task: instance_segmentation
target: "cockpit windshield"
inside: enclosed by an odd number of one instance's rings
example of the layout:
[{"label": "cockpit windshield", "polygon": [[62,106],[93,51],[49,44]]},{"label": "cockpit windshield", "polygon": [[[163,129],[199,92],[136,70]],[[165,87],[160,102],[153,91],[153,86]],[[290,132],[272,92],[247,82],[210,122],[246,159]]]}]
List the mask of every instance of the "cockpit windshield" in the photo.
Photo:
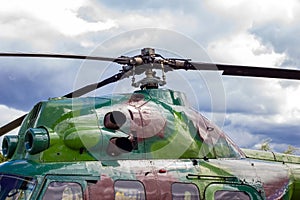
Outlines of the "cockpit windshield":
[{"label": "cockpit windshield", "polygon": [[33,178],[24,177],[9,175],[2,175],[4,174],[0,175],[0,200],[25,200],[30,199],[31,195],[36,184],[36,183]]}]

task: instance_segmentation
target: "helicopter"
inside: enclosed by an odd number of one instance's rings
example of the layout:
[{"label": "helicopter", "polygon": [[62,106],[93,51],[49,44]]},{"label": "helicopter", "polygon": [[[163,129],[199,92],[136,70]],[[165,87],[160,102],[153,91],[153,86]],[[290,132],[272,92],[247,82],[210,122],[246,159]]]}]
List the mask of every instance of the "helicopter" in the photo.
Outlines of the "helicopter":
[{"label": "helicopter", "polygon": [[[148,200],[156,199],[197,200],[203,199],[210,200],[238,199],[249,200],[278,199],[300,199],[300,156],[271,152],[239,148],[222,130],[189,105],[183,92],[159,88],[167,83],[165,73],[177,70],[204,70],[221,71],[222,75],[290,79],[300,80],[300,71],[295,70],[197,62],[187,59],[165,58],[152,48],[144,48],[138,56],[121,56],[116,58],[91,56],[56,54],[0,53],[3,57],[31,57],[83,59],[117,63],[122,66],[119,72],[99,82],[78,89],[59,98],[54,98],[37,103],[30,112],[5,125],[0,128],[0,136],[4,136],[2,147],[3,155],[10,160],[0,165],[0,199],[61,199]],[[82,95],[128,77],[132,77],[132,86],[139,88],[132,93],[125,93],[92,97],[81,97]],[[4,135],[19,126],[21,126],[18,135]],[[143,79],[136,81],[135,76],[145,74]],[[157,77],[156,70],[161,70],[162,77]]]}]

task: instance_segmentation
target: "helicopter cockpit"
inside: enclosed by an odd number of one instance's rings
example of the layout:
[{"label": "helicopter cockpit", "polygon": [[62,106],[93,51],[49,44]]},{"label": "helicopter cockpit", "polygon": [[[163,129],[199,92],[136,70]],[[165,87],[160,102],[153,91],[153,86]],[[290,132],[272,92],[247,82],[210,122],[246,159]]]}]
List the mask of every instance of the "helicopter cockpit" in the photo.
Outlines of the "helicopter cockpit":
[{"label": "helicopter cockpit", "polygon": [[[54,99],[37,104],[27,116],[20,130],[19,140],[16,149],[15,159],[27,159],[42,162],[81,160],[107,160],[130,159],[144,159],[149,158],[158,159],[191,158],[240,158],[244,155],[225,134],[203,116],[185,105],[185,97],[183,93],[162,89],[149,89],[147,90],[139,90],[131,94],[123,94],[106,97],[67,99],[68,98]],[[110,112],[110,119],[116,123],[120,117],[115,113],[121,113],[123,117],[122,121],[116,129],[105,126],[105,120]],[[4,141],[12,141],[8,135]]]}]

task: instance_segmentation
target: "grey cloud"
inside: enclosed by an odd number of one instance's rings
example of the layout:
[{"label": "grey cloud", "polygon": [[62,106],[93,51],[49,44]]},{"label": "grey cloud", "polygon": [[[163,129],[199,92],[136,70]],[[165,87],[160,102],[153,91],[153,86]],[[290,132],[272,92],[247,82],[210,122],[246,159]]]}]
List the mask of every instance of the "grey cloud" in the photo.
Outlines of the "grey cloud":
[{"label": "grey cloud", "polygon": [[105,0],[100,2],[107,7],[112,8],[118,10],[148,10],[150,9],[154,11],[157,10],[164,8],[165,9],[177,11],[175,10],[182,10],[191,11],[195,9],[196,6],[198,8],[203,4],[198,1],[193,0],[188,3],[186,2],[177,0],[173,1],[172,0],[162,1],[155,0],[151,1],[142,1],[134,0],[129,2],[119,1],[113,1]]},{"label": "grey cloud", "polygon": [[288,24],[270,23],[269,23],[257,26],[253,26],[250,30],[250,32],[261,38],[261,40],[264,44],[273,46],[276,52],[285,53],[289,56],[289,59],[284,62],[282,66],[294,66],[299,68],[300,64],[300,60],[299,58],[300,52],[299,48],[300,44],[299,31],[300,33],[300,26],[296,24]]},{"label": "grey cloud", "polygon": [[27,111],[36,103],[42,100],[46,100],[50,97],[55,97],[63,95],[71,90],[73,82],[76,76],[76,66],[73,61],[73,67],[60,66],[64,63],[57,64],[52,60],[54,70],[47,65],[50,61],[44,60],[34,61],[30,59],[14,59],[14,61],[8,61],[4,58],[0,58],[0,70],[1,68],[0,77],[0,104],[4,104],[10,107],[22,110]]},{"label": "grey cloud", "polygon": [[[225,129],[228,133],[230,135],[233,131],[233,135],[237,138],[239,137],[236,137],[238,129],[241,132],[240,137],[241,135],[240,139],[243,140],[243,132],[247,132],[255,137],[257,136],[260,141],[262,142],[264,137],[265,139],[268,138],[272,139],[272,142],[280,144],[284,143],[285,144],[289,144],[295,146],[299,146],[300,134],[300,128],[299,124],[292,123],[288,122],[277,123],[274,121],[268,121],[268,122],[261,120],[257,119],[253,114],[252,119],[249,115],[248,121],[243,120],[243,122],[234,123],[230,123],[226,124]],[[254,142],[259,143],[260,143],[258,139]]]},{"label": "grey cloud", "polygon": [[[224,80],[225,86],[225,90],[227,106],[227,113],[239,113],[248,114],[269,115],[273,115],[279,113],[285,104],[286,100],[281,87],[275,87],[278,85],[277,81],[271,80],[267,80],[252,78],[226,77]],[[271,85],[274,84],[274,86]]]}]

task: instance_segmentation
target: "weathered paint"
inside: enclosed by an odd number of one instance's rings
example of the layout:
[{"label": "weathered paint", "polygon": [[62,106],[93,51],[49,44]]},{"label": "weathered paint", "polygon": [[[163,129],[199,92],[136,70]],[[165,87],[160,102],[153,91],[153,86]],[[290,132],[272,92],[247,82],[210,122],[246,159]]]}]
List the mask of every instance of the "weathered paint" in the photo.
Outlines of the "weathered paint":
[{"label": "weathered paint", "polygon": [[[195,186],[198,190],[200,199],[213,199],[220,195],[217,191],[231,191],[239,196],[246,195],[235,191],[247,192],[252,199],[295,199],[299,198],[300,172],[299,157],[280,154],[245,150],[245,153],[236,146],[221,130],[197,112],[186,105],[184,95],[170,90],[153,89],[138,91],[132,94],[123,94],[105,97],[66,99],[53,99],[37,104],[25,119],[20,129],[17,149],[11,160],[0,166],[0,173],[33,178],[37,183],[31,199],[42,198],[51,176],[54,181],[59,177],[59,181],[70,180],[77,181],[83,188],[85,198],[94,199],[95,195],[99,195],[104,199],[125,198],[123,192],[115,193],[114,185],[117,180],[137,180],[145,190],[147,199],[172,199],[172,188],[174,183],[190,183],[194,185],[185,185],[192,190]],[[41,128],[46,129],[49,135],[49,147],[41,152],[33,155],[27,152],[24,146],[24,139],[26,132],[30,128]],[[105,127],[103,121],[105,113],[118,110],[124,113],[127,120],[118,130],[112,130]],[[116,148],[110,140],[117,137],[131,138],[133,148],[131,152],[121,151],[120,155],[110,153]],[[186,195],[191,197],[192,193],[187,190]]]}]

